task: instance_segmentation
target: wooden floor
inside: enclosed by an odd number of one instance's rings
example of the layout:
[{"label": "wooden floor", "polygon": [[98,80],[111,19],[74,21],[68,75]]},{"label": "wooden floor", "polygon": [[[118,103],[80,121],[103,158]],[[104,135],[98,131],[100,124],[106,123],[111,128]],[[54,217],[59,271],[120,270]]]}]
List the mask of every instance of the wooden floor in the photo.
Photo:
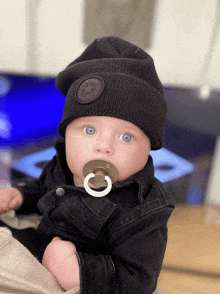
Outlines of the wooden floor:
[{"label": "wooden floor", "polygon": [[168,235],[169,239],[162,269],[158,282],[162,294],[220,294],[220,224],[212,224],[204,222],[204,206],[191,207],[182,205],[176,207],[168,223]]}]

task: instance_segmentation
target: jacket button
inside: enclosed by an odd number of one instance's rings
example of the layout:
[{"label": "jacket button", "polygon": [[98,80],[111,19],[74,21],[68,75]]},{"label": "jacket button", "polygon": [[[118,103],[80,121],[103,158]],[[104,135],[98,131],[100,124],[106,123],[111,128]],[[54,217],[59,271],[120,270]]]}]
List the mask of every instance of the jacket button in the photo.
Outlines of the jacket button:
[{"label": "jacket button", "polygon": [[62,196],[66,193],[65,192],[63,188],[57,188],[56,191],[56,195],[58,196]]}]

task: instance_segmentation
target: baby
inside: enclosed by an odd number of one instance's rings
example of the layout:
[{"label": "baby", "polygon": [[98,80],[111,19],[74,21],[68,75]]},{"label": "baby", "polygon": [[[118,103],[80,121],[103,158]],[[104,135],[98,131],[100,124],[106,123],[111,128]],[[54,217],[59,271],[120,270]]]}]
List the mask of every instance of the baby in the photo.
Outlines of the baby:
[{"label": "baby", "polygon": [[117,37],[105,37],[96,40],[74,61],[58,75],[56,86],[66,97],[62,120],[58,128],[60,134],[65,140],[56,143],[56,154],[43,171],[39,179],[31,183],[0,191],[0,214],[14,208],[20,213],[40,212],[42,216],[37,232],[41,241],[38,258],[42,263],[54,276],[65,291],[79,285],[82,294],[94,293],[149,294],[154,292],[161,268],[167,241],[167,222],[174,207],[172,198],[167,194],[162,185],[154,176],[154,170],[150,150],[157,150],[162,147],[163,131],[166,119],[167,107],[163,93],[163,87],[158,78],[152,58],[144,51],[132,44]]}]

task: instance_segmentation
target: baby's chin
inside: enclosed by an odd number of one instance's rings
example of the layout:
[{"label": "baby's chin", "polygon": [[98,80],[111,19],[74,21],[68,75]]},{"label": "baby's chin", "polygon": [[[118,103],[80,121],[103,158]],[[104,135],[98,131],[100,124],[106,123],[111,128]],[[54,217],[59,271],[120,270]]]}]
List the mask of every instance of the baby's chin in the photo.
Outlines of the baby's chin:
[{"label": "baby's chin", "polygon": [[77,187],[84,187],[83,182],[78,176],[74,175],[73,176],[74,185]]}]

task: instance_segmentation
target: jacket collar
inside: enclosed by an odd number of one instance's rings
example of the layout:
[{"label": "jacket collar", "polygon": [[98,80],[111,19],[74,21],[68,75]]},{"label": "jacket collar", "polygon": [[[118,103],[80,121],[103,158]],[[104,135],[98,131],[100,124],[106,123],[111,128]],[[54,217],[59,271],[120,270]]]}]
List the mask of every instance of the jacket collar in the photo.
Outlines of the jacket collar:
[{"label": "jacket collar", "polygon": [[[153,160],[151,156],[149,156],[148,161],[144,168],[142,170],[131,176],[127,179],[121,182],[117,182],[113,184],[112,189],[113,190],[114,190],[132,185],[132,184],[137,183],[138,185],[138,198],[140,202],[144,202],[145,196],[148,191],[148,190],[153,183],[154,181],[154,173]],[[65,150],[65,141],[58,141],[55,143],[55,147],[57,152],[57,157],[60,165],[63,172],[63,176],[66,180],[65,184],[69,184],[73,185],[72,175],[70,170],[69,169],[66,161]]]},{"label": "jacket collar", "polygon": [[153,160],[151,156],[149,156],[148,161],[144,168],[140,171],[130,177],[124,181],[120,182],[115,182],[117,183],[113,184],[112,190],[125,187],[134,184],[132,183],[137,183],[139,188],[138,195],[139,201],[142,202],[144,201],[146,193],[147,193],[150,187],[153,183],[154,179],[154,173]]}]

